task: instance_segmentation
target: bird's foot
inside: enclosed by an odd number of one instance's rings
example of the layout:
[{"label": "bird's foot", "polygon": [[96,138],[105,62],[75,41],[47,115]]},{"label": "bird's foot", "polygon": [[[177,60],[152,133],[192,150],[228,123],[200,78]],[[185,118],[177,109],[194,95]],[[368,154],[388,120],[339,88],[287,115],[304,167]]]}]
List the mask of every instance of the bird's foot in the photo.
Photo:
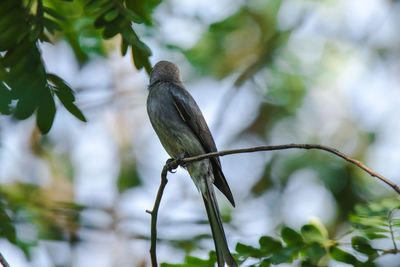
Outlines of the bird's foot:
[{"label": "bird's foot", "polygon": [[181,153],[176,159],[172,158],[171,158],[166,161],[167,170],[172,173],[175,173],[178,166],[184,166],[184,164],[183,159],[189,155],[185,152]]},{"label": "bird's foot", "polygon": [[175,173],[176,172],[176,168],[180,165],[178,164],[177,163],[174,158],[169,158],[166,162],[165,164],[167,168],[168,171],[172,173]]}]

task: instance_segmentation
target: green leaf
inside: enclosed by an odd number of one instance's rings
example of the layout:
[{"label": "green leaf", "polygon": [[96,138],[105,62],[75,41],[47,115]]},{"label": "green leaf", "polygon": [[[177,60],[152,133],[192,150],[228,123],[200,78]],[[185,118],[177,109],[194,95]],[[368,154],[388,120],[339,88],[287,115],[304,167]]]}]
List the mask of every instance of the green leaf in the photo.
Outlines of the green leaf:
[{"label": "green leaf", "polygon": [[364,254],[371,256],[371,255],[375,255],[377,252],[377,250],[373,248],[372,247],[369,243],[369,240],[364,237],[360,236],[353,236],[351,240],[352,247],[357,251]]},{"label": "green leaf", "polygon": [[110,22],[106,20],[105,17],[108,13],[113,11],[114,9],[115,11],[115,7],[113,3],[114,2],[109,2],[106,6],[102,7],[104,8],[104,10],[97,18],[94,22],[94,24],[95,28],[99,28],[103,27],[109,23]]},{"label": "green leaf", "polygon": [[260,267],[270,267],[271,263],[271,260],[269,259],[265,259],[257,266]]},{"label": "green leaf", "polygon": [[24,6],[22,6],[22,1],[13,0],[15,1],[8,0],[10,1],[2,1],[1,6],[0,13],[0,17],[6,16],[6,15],[11,13],[14,9],[20,9]]},{"label": "green leaf", "polygon": [[267,236],[263,236],[259,239],[259,243],[262,250],[267,252],[270,253],[274,253],[281,250],[282,249],[282,245],[280,241],[271,237]]},{"label": "green leaf", "polygon": [[144,20],[138,16],[135,12],[132,11],[123,7],[120,10],[120,11],[126,18],[135,23],[136,23],[140,24],[144,22]]},{"label": "green leaf", "polygon": [[[0,17],[0,31],[2,32],[13,25],[19,23],[24,23],[24,20],[26,16],[26,13],[24,9],[22,8],[14,8],[16,9],[12,9],[11,11]],[[3,7],[3,2],[2,4],[2,9]],[[19,1],[14,1],[17,2]]]},{"label": "green leaf", "polygon": [[41,88],[37,88],[36,85],[26,88],[25,92],[24,93],[17,103],[14,115],[16,119],[23,120],[27,118],[33,114],[38,104],[38,96],[40,91],[44,89],[45,85],[42,85],[38,84],[38,86],[44,86]]},{"label": "green leaf", "polygon": [[342,250],[336,247],[331,247],[330,250],[330,254],[331,258],[337,261],[354,265],[360,262],[354,257],[354,256],[349,253]]},{"label": "green leaf", "polygon": [[[4,237],[10,242],[14,244],[16,244],[17,240],[16,239],[16,233],[15,228],[13,222],[8,214],[7,214],[5,205],[2,200],[1,202],[0,200],[0,237]],[[2,197],[1,194],[0,197]]]},{"label": "green leaf", "polygon": [[247,258],[249,257],[260,258],[264,256],[266,256],[260,249],[247,245],[241,243],[237,243],[235,250],[236,250],[241,257]]},{"label": "green leaf", "polygon": [[61,21],[65,21],[66,19],[56,10],[52,8],[48,7],[44,7],[43,9],[45,13],[46,13],[54,18],[59,20]]},{"label": "green leaf", "polygon": [[372,240],[377,239],[381,239],[388,238],[388,236],[384,234],[379,234],[372,232],[365,232],[364,234],[368,239]]},{"label": "green leaf", "polygon": [[114,9],[109,12],[105,14],[104,18],[105,20],[110,22],[116,18],[119,14],[118,10],[116,9]]},{"label": "green leaf", "polygon": [[57,31],[62,31],[62,28],[58,23],[51,19],[47,18],[43,18],[43,23],[46,29],[52,34],[53,34]]},{"label": "green leaf", "polygon": [[287,245],[296,246],[301,246],[303,243],[303,239],[301,235],[297,232],[291,228],[288,227],[284,227],[281,232],[281,236],[284,241]]},{"label": "green leaf", "polygon": [[124,40],[133,46],[135,46],[142,50],[145,55],[150,56],[152,55],[152,53],[150,49],[146,44],[141,41],[133,29],[129,27],[126,27],[121,33]]},{"label": "green leaf", "polygon": [[56,111],[56,108],[53,97],[49,89],[47,87],[44,92],[41,96],[39,102],[39,107],[37,113],[37,124],[42,134],[46,134],[50,130],[53,123]]},{"label": "green leaf", "polygon": [[325,248],[318,243],[313,243],[305,251],[307,256],[312,264],[317,265],[318,265],[318,263],[321,259],[322,257],[326,255],[326,251]]},{"label": "green leaf", "polygon": [[132,49],[131,50],[134,63],[137,69],[139,70],[144,67],[147,73],[150,74],[152,68],[149,60],[149,56],[145,53],[138,47],[136,45],[132,45]]},{"label": "green leaf", "polygon": [[0,113],[7,115],[8,115],[11,113],[9,105],[11,104],[11,93],[9,89],[0,81]]},{"label": "green leaf", "polygon": [[129,44],[123,39],[121,41],[121,55],[124,56],[126,55]]},{"label": "green leaf", "polygon": [[6,53],[4,57],[2,58],[0,62],[6,67],[11,67],[18,63],[21,60],[25,59],[26,56],[29,50],[33,49],[37,49],[34,43],[27,40],[28,39],[23,39],[25,40],[19,45],[15,47],[10,48]]},{"label": "green leaf", "polygon": [[12,47],[21,40],[22,40],[24,36],[28,33],[29,33],[29,29],[23,24],[19,23],[15,23],[2,32],[0,32],[0,51],[5,51]]},{"label": "green leaf", "polygon": [[67,83],[57,75],[51,73],[47,73],[46,77],[58,90],[59,92],[57,93],[61,96],[60,101],[61,99],[62,103],[67,102],[73,102],[75,101],[75,97],[73,91]]},{"label": "green leaf", "polygon": [[77,118],[82,121],[85,122],[87,121],[85,117],[79,108],[73,103],[75,99],[75,98],[73,94],[73,90],[66,84],[66,82],[57,76],[53,74],[47,74],[47,77],[51,83],[55,86],[55,93],[60,100],[61,102],[68,111]]},{"label": "green leaf", "polygon": [[123,161],[121,166],[120,169],[117,182],[118,191],[121,193],[129,189],[137,186],[141,184],[141,182],[140,177],[135,164],[133,163],[133,159],[130,161]]},{"label": "green leaf", "polygon": [[124,28],[126,28],[128,25],[128,21],[121,16],[120,16],[115,19],[107,24],[106,24],[102,35],[105,39],[109,39],[122,32]]},{"label": "green leaf", "polygon": [[316,226],[310,224],[306,224],[308,225],[304,225],[301,229],[301,232],[305,241],[305,242],[309,243],[318,242],[318,243],[322,242],[326,240],[326,238],[319,230]]},{"label": "green leaf", "polygon": [[300,248],[298,247],[285,247],[279,251],[272,254],[271,259],[271,263],[276,264],[287,263],[291,263],[300,250]]}]

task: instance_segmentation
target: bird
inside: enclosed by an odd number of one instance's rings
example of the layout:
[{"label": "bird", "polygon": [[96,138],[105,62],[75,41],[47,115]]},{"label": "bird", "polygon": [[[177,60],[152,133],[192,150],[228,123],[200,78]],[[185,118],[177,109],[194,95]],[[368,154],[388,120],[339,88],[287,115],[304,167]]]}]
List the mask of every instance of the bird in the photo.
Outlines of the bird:
[{"label": "bird", "polygon": [[[189,92],[185,89],[178,66],[171,62],[167,61],[159,61],[152,69],[149,80],[147,104],[147,112],[151,123],[163,147],[170,156],[175,159],[185,156],[194,156],[211,152],[216,152],[217,148],[212,135],[199,107],[194,99]],[[216,252],[218,266],[238,266],[229,249],[221,218],[213,185],[214,185],[224,194],[234,208],[235,206],[234,199],[222,169],[219,157],[214,157],[185,164],[185,168],[202,196],[210,225]]]}]

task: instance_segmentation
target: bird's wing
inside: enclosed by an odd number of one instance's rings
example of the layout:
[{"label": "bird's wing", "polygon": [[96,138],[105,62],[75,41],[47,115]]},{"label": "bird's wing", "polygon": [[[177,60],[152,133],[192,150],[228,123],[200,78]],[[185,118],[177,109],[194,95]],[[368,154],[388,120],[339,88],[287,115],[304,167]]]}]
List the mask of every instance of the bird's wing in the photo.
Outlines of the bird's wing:
[{"label": "bird's wing", "polygon": [[[217,150],[214,140],[199,107],[193,98],[185,88],[171,82],[169,88],[175,106],[181,117],[187,124],[200,141],[204,149],[207,153],[212,152],[216,152]],[[233,196],[225,177],[222,171],[219,157],[214,157],[210,159],[212,164],[214,177],[214,184],[227,198],[234,207],[235,205]]]}]

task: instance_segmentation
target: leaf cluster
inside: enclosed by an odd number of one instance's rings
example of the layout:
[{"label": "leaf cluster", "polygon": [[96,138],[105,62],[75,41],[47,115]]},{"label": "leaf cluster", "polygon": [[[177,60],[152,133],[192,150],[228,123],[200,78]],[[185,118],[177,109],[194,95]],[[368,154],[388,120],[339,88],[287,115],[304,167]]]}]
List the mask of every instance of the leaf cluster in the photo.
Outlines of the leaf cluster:
[{"label": "leaf cluster", "polygon": [[[258,267],[262,267],[281,264],[288,264],[296,262],[302,266],[327,266],[331,259],[340,262],[346,263],[355,266],[365,267],[376,266],[375,260],[379,257],[388,254],[395,254],[400,253],[396,242],[400,241],[400,213],[400,201],[397,199],[386,199],[386,200],[375,202],[365,205],[358,205],[354,213],[350,217],[353,227],[347,234],[339,239],[329,238],[327,229],[323,225],[318,222],[303,225],[299,232],[287,226],[281,228],[278,239],[270,236],[262,236],[259,240],[259,246],[257,247],[240,243],[236,244],[236,254],[234,255],[239,265]],[[215,252],[211,252],[209,259],[205,260],[187,256],[183,264],[164,264],[161,266],[214,266],[216,261]],[[378,238],[383,239],[387,239],[393,243],[393,249],[384,249],[374,246],[371,241]],[[351,242],[350,246],[343,240],[351,234]]]},{"label": "leaf cluster", "polygon": [[[49,198],[50,194],[38,186],[19,183],[3,186],[0,190],[0,236],[5,238],[11,243],[16,245],[24,252],[29,260],[31,251],[30,248],[38,245],[38,240],[62,240],[70,242],[72,244],[78,241],[77,232],[80,228],[80,212],[84,207],[73,203],[61,202],[56,202]],[[23,228],[33,229],[25,233],[18,231]]]},{"label": "leaf cluster", "polygon": [[0,12],[0,114],[10,115],[19,120],[26,119],[36,112],[36,123],[43,135],[49,131],[55,118],[56,108],[55,97],[57,97],[67,110],[82,122],[87,120],[75,103],[74,92],[66,82],[56,75],[47,72],[39,48],[39,42],[51,42],[58,36],[65,36],[80,61],[87,61],[89,49],[84,47],[82,39],[87,38],[94,38],[94,51],[102,52],[99,44],[102,40],[111,38],[118,34],[122,35],[121,46],[121,51],[124,56],[130,46],[135,65],[138,69],[145,68],[148,73],[152,70],[149,60],[152,51],[142,42],[132,27],[133,22],[151,25],[151,10],[161,2],[157,0],[138,1],[134,0],[115,1],[101,0],[78,0],[74,1],[60,0],[3,0]]}]

